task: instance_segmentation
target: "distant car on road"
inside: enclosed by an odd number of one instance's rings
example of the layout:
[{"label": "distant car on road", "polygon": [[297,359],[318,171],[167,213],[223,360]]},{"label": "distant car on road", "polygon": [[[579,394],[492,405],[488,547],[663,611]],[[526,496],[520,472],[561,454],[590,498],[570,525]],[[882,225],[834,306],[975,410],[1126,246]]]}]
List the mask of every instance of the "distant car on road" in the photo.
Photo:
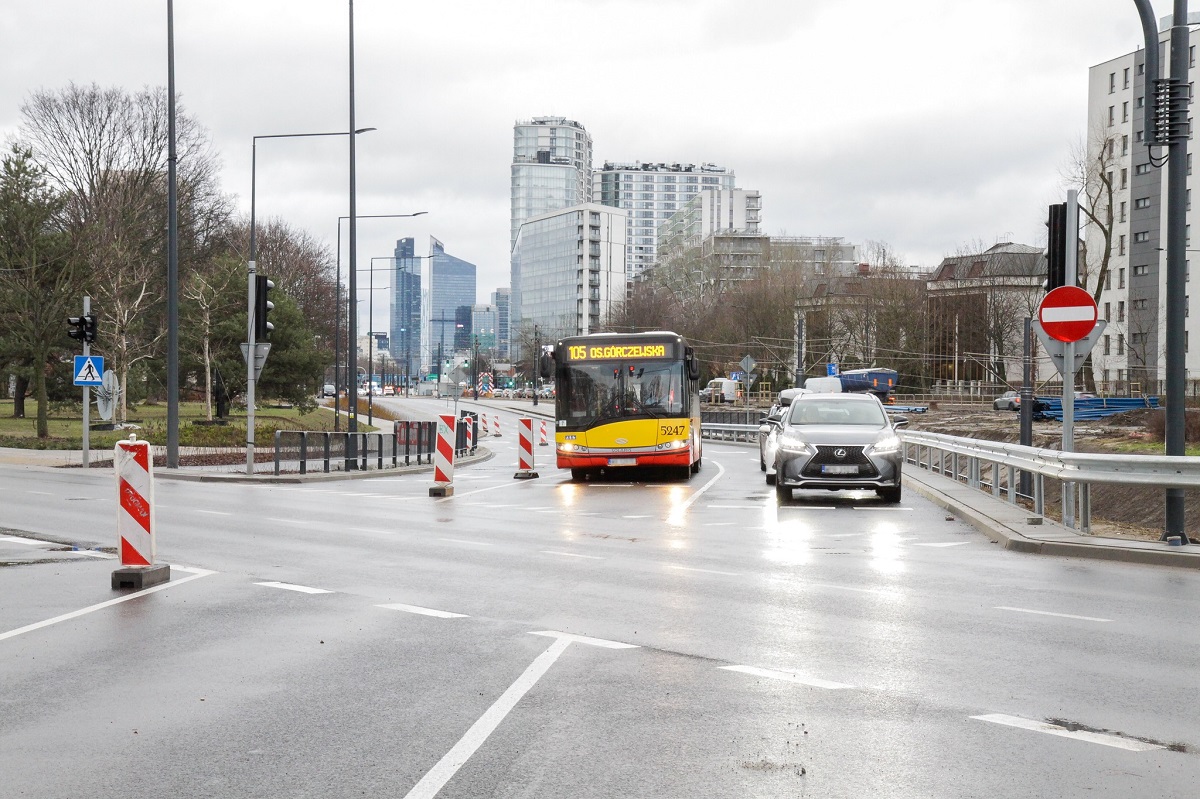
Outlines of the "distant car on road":
[{"label": "distant car on road", "polygon": [[335,386],[332,384],[324,384],[322,391],[322,397],[332,397],[336,392]]},{"label": "distant car on road", "polygon": [[907,419],[890,420],[878,398],[869,394],[826,394],[814,393],[795,397],[785,415],[778,433],[778,444],[773,478],[780,503],[791,500],[793,488],[839,490],[872,489],[887,503],[898,503],[901,498],[901,472],[903,461],[903,445],[895,429],[908,424]]},{"label": "distant car on road", "polygon": [[1020,409],[1020,396],[1019,392],[1010,390],[1005,392],[993,401],[993,410],[999,410],[1016,411]]}]

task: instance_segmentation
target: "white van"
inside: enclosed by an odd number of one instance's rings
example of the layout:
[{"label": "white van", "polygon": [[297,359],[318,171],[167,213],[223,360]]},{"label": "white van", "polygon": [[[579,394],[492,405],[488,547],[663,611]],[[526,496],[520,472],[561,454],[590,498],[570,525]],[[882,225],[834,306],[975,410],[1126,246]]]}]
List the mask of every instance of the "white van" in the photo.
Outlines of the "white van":
[{"label": "white van", "polygon": [[842,393],[842,382],[840,378],[836,376],[826,376],[824,377],[814,377],[808,378],[805,382],[804,388],[809,392],[826,393]]},{"label": "white van", "polygon": [[715,403],[730,402],[736,402],[741,396],[741,382],[728,378],[717,378],[710,381],[707,386],[708,401]]}]

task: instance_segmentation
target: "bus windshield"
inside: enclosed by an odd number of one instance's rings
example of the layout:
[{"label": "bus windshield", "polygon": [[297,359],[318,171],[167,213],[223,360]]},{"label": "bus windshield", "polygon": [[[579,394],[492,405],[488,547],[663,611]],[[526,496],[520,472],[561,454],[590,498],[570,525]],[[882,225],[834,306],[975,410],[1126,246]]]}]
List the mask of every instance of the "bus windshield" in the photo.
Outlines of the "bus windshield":
[{"label": "bus windshield", "polygon": [[629,363],[613,361],[597,363],[573,364],[566,367],[564,377],[560,382],[559,398],[567,426],[587,427],[598,422],[622,418],[679,416],[685,412],[682,363],[674,361],[640,361]]}]

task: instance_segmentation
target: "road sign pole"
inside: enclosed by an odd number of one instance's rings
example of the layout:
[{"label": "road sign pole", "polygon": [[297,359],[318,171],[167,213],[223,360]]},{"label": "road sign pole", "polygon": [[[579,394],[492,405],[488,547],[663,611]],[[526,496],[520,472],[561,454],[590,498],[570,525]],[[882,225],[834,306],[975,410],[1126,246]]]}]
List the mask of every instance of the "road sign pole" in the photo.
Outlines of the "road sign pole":
[{"label": "road sign pole", "polygon": [[[87,469],[89,465],[90,443],[90,386],[83,386],[82,432],[82,468]],[[86,318],[90,313],[90,296],[84,295],[83,300],[83,313]],[[90,344],[85,336],[83,344],[83,353],[85,358],[90,356]]]},{"label": "road sign pole", "polygon": [[[1075,189],[1067,192],[1066,215],[1066,232],[1068,240],[1066,241],[1064,286],[1078,287],[1078,268],[1079,216],[1078,193]],[[1064,363],[1067,367],[1063,375],[1063,392],[1062,396],[1063,418],[1061,452],[1073,452],[1074,396],[1074,361],[1075,345],[1074,341],[1067,341],[1064,348]],[[1064,525],[1074,529],[1075,503],[1075,483],[1065,482],[1062,486],[1062,512]]]}]

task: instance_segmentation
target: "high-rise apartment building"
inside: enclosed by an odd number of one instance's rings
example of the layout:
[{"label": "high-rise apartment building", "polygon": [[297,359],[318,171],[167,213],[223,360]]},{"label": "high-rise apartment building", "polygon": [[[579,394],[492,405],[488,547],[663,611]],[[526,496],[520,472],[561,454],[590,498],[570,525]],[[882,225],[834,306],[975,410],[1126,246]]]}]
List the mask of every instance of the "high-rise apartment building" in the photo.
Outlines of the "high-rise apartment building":
[{"label": "high-rise apartment building", "polygon": [[[1156,149],[1153,160],[1143,141],[1146,83],[1144,51],[1140,49],[1092,67],[1089,72],[1088,127],[1086,153],[1089,184],[1100,194],[1094,210],[1100,219],[1106,219],[1111,208],[1112,225],[1108,237],[1100,225],[1086,220],[1083,232],[1086,242],[1086,289],[1096,292],[1100,263],[1108,241],[1109,260],[1099,300],[1099,315],[1109,323],[1091,353],[1096,379],[1110,390],[1159,393],[1165,379],[1166,215],[1167,183],[1165,169],[1154,163],[1166,153]],[[1189,139],[1187,161],[1188,206],[1187,223],[1189,234],[1195,214],[1190,201],[1193,188],[1200,188],[1200,178],[1191,170],[1194,141]],[[1164,74],[1169,71],[1168,32],[1160,24],[1160,61]],[[1185,343],[1186,369],[1193,375],[1200,373],[1200,349],[1191,353]],[[1190,48],[1189,84],[1197,81],[1195,45]],[[1189,310],[1194,303],[1188,295],[1187,323],[1200,316],[1200,306],[1194,316]],[[1080,203],[1090,202],[1085,192]]]},{"label": "high-rise apartment building", "polygon": [[529,121],[517,122],[514,126],[514,146],[511,170],[511,206],[510,249],[512,253],[510,291],[510,319],[512,327],[516,327],[524,315],[521,308],[522,265],[516,255],[515,246],[521,226],[529,219],[568,207],[591,202],[593,178],[592,169],[592,139],[581,123],[560,117],[537,117]]},{"label": "high-rise apartment building", "polygon": [[390,347],[391,357],[400,364],[402,374],[416,377],[420,375],[422,331],[421,317],[422,299],[421,259],[415,256],[414,239],[410,237],[398,240],[394,252],[394,275],[392,285],[392,314],[390,328]]},{"label": "high-rise apartment building", "polygon": [[[476,265],[446,253],[442,242],[431,236],[429,263],[429,285],[426,321],[430,334],[426,338],[430,343],[429,351],[424,355],[431,360],[440,354],[445,358],[463,347],[458,346],[470,338],[470,313],[476,299]],[[466,326],[465,335],[460,326]]]},{"label": "high-rise apartment building", "polygon": [[637,280],[643,271],[656,261],[658,227],[705,190],[732,190],[736,187],[734,171],[713,164],[647,163],[625,163],[605,162],[602,168],[596,172],[593,196],[602,204],[627,210],[629,214],[629,226],[627,232],[627,273],[630,280]]},{"label": "high-rise apartment building", "polygon": [[536,323],[543,342],[550,343],[557,337],[598,332],[606,322],[613,306],[624,299],[626,287],[625,260],[627,211],[591,203],[551,212],[529,219],[521,226],[513,252],[522,265],[522,335],[529,336]]}]

